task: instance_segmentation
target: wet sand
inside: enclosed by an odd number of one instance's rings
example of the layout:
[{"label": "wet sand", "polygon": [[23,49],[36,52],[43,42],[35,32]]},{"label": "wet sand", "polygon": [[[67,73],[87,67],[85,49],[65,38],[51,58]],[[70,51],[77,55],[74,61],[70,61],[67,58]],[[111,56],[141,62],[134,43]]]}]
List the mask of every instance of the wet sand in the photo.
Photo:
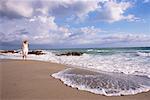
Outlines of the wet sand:
[{"label": "wet sand", "polygon": [[51,74],[52,74],[59,71],[64,69],[67,68],[69,68],[64,65],[47,62],[33,61],[13,60],[0,60],[0,94],[1,100],[149,100],[150,96],[150,92],[147,92],[134,95],[126,96],[117,96],[109,97],[101,95],[97,95],[86,91],[82,91],[80,90],[74,89],[65,85],[59,80],[52,77]]}]

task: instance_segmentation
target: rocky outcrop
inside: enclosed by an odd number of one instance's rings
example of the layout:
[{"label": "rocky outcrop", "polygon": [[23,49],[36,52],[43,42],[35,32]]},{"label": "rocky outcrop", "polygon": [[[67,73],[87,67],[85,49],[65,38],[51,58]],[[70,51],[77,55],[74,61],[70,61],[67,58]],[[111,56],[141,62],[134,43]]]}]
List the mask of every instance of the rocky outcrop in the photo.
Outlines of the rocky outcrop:
[{"label": "rocky outcrop", "polygon": [[35,50],[37,51],[34,50],[29,52],[28,53],[28,54],[32,54],[39,55],[44,55],[46,53],[44,53],[40,50]]},{"label": "rocky outcrop", "polygon": [[56,54],[56,56],[80,56],[84,54],[81,52],[66,52],[64,53]]},{"label": "rocky outcrop", "polygon": [[18,51],[12,50],[4,50],[0,51],[0,53],[18,53]]},{"label": "rocky outcrop", "polygon": [[[44,53],[40,50],[31,50],[33,51],[29,51],[28,54],[43,55],[46,53]],[[19,51],[11,50],[1,50],[0,53],[19,53]]]}]

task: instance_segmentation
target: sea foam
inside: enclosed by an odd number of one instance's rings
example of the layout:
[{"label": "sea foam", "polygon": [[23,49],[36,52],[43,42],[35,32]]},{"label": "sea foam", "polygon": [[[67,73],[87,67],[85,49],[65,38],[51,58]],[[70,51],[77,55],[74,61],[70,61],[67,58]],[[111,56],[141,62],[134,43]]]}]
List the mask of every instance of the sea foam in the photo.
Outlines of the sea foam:
[{"label": "sea foam", "polygon": [[63,84],[65,84],[74,88],[76,88],[80,90],[84,90],[97,94],[102,94],[108,96],[113,96],[128,95],[135,94],[148,91],[150,90],[150,78],[149,78],[145,76],[125,75],[127,74],[115,73],[99,72],[95,72],[97,73],[93,75],[91,74],[79,74],[72,70],[75,70],[71,68],[58,72],[59,73],[54,73],[52,76],[59,79],[65,83]]},{"label": "sea foam", "polygon": [[150,52],[137,52],[137,55],[146,57],[150,57]]},{"label": "sea foam", "polygon": [[[95,54],[87,54],[85,53],[81,56],[57,56],[51,51],[44,50],[42,51],[47,54],[43,55],[33,55],[32,53],[30,56],[29,54],[27,59],[34,60],[47,61],[51,61],[51,62],[63,64],[72,66],[82,68],[88,68],[92,69],[105,71],[108,72],[115,72],[128,74],[139,75],[144,75],[150,77],[150,58],[148,57],[139,56],[135,56],[136,54],[138,52],[135,52],[135,54],[129,53],[119,53],[107,55]],[[0,59],[22,59],[22,57],[20,53],[15,53],[13,54],[2,54],[0,55]],[[103,50],[102,50],[103,52],[105,51]]]}]

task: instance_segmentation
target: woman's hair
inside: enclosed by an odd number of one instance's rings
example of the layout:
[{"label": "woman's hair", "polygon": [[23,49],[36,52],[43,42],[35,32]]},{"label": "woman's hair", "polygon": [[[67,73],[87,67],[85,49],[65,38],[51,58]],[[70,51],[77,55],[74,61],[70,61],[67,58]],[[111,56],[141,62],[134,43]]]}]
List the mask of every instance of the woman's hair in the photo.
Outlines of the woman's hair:
[{"label": "woman's hair", "polygon": [[26,43],[29,41],[25,40],[22,42],[26,44]]}]

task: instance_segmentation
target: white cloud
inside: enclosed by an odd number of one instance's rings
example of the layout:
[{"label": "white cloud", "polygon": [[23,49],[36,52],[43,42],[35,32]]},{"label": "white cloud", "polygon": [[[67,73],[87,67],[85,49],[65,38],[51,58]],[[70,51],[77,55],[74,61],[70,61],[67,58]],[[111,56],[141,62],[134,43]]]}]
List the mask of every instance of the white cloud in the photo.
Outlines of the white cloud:
[{"label": "white cloud", "polygon": [[[0,14],[1,16],[5,16],[10,18],[27,17],[32,17],[34,15],[40,14],[49,15],[49,14],[53,16],[58,17],[74,15],[81,19],[85,16],[87,16],[89,12],[95,11],[98,7],[98,4],[99,0],[1,0],[0,3]],[[101,0],[103,1],[105,0]]]},{"label": "white cloud", "polygon": [[133,15],[132,14],[126,15],[124,15],[126,10],[132,7],[132,4],[129,2],[117,2],[112,0],[107,2],[106,2],[103,4],[101,4],[102,8],[98,10],[98,14],[99,13],[97,17],[99,20],[106,21],[111,23],[117,21],[124,20],[133,21],[139,19],[137,18]]},{"label": "white cloud", "polygon": [[[127,34],[129,33],[123,34],[112,34],[109,32],[104,31],[101,29],[97,28],[93,26],[89,27],[74,28],[70,28],[58,26],[55,22],[55,17],[51,17],[53,16],[49,17],[42,17],[44,18],[39,17],[35,17],[34,20],[35,21],[30,21],[30,19],[22,19],[22,21],[21,21],[17,19],[13,21],[10,22],[6,21],[3,22],[3,27],[0,28],[1,32],[0,30],[1,37],[0,35],[0,42],[15,42],[13,43],[20,41],[25,38],[28,39],[29,39],[30,43],[35,44],[57,44],[76,45],[83,45],[102,44],[113,43],[117,43],[126,42],[124,43],[133,42],[131,43],[138,42],[147,42],[147,44],[150,40],[150,36],[149,35],[135,34]],[[8,30],[5,28],[3,28],[7,26],[8,28],[9,26],[9,30]],[[16,24],[17,22],[17,26],[15,27],[14,27]]]},{"label": "white cloud", "polygon": [[88,16],[90,12],[98,13],[98,19],[101,20],[108,22],[113,22],[123,20],[133,21],[138,19],[137,17],[131,14],[125,16],[125,11],[132,7],[132,4],[129,2],[118,2],[115,0],[1,0],[0,3],[0,16],[4,17],[13,18],[26,17],[31,18],[34,16],[53,16],[56,18],[61,19],[59,18],[71,19],[71,21],[76,21],[74,20],[80,21],[84,21]]},{"label": "white cloud", "polygon": [[143,43],[141,42],[145,43],[143,42],[148,43],[150,40],[150,36],[148,35],[144,35],[136,34],[132,35],[134,34],[113,34],[105,35],[101,36],[100,34],[95,34],[97,35],[90,37],[91,36],[87,36],[81,37],[74,41],[78,41],[78,44],[90,44],[88,45],[93,44],[102,44],[117,43],[134,43],[139,42]]},{"label": "white cloud", "polygon": [[43,6],[45,7],[42,7],[38,10],[40,11],[44,14],[49,13],[49,14],[58,18],[63,18],[61,17],[70,18],[70,16],[74,16],[73,19],[74,20],[80,20],[80,21],[85,19],[88,15],[89,13],[94,11],[99,8],[98,3],[99,2],[102,0],[59,0],[61,1],[55,0],[57,1],[47,1],[47,3],[43,3]]},{"label": "white cloud", "polygon": [[150,0],[143,0],[144,3],[149,3],[150,1]]},{"label": "white cloud", "polygon": [[125,43],[132,42],[130,43],[141,42],[147,42],[147,44],[150,40],[150,35],[136,34],[132,34],[128,33],[124,34],[119,33],[113,34],[109,32],[102,30],[98,28],[92,27],[83,27],[79,29],[75,29],[73,32],[75,33],[71,33],[68,38],[67,37],[65,41],[63,42],[67,43],[69,41],[70,44],[75,44],[73,43],[80,45],[85,45],[89,44],[87,45],[96,44],[100,44],[115,43],[119,43],[123,42]]},{"label": "white cloud", "polygon": [[24,0],[1,0],[0,3],[0,15],[2,16],[6,16],[10,18],[26,17],[31,17],[33,13],[33,9],[31,4],[30,4],[28,0],[28,2]]},{"label": "white cloud", "polygon": [[[51,16],[35,16],[34,18],[30,19],[19,19],[9,20],[5,19],[1,25],[3,27],[0,27],[0,32],[2,35],[0,37],[1,38],[0,41],[3,42],[15,42],[20,41],[24,39],[26,39],[30,40],[31,43],[36,44],[53,43],[57,43],[61,42],[71,34],[69,29],[65,27],[59,26],[55,23],[55,17]],[[4,27],[9,27],[9,31],[7,28]]]},{"label": "white cloud", "polygon": [[[74,45],[75,44],[92,44],[107,43],[123,41],[130,41],[134,42],[139,41],[141,42],[146,41],[150,41],[150,36],[134,35],[129,34],[125,35],[121,35],[107,34],[107,32],[93,26],[80,27],[78,28],[60,26],[54,21],[57,19],[61,19],[64,15],[66,19],[69,18],[73,18],[69,21],[75,22],[74,21],[76,18],[82,20],[87,17],[90,12],[95,12],[99,14],[98,19],[101,20],[112,23],[118,21],[123,20],[134,21],[139,19],[135,16],[131,14],[125,15],[125,11],[131,7],[132,7],[132,4],[128,2],[115,2],[115,0],[109,1],[111,0],[59,0],[61,1],[55,0],[2,0],[0,2],[0,17],[1,15],[0,22],[0,42],[16,42],[20,41],[25,38],[28,39],[31,43],[36,44],[61,44],[61,43]],[[11,19],[9,19],[5,18],[7,17]],[[102,33],[106,33],[104,34],[102,36]],[[4,17],[3,19],[1,18]]]}]

